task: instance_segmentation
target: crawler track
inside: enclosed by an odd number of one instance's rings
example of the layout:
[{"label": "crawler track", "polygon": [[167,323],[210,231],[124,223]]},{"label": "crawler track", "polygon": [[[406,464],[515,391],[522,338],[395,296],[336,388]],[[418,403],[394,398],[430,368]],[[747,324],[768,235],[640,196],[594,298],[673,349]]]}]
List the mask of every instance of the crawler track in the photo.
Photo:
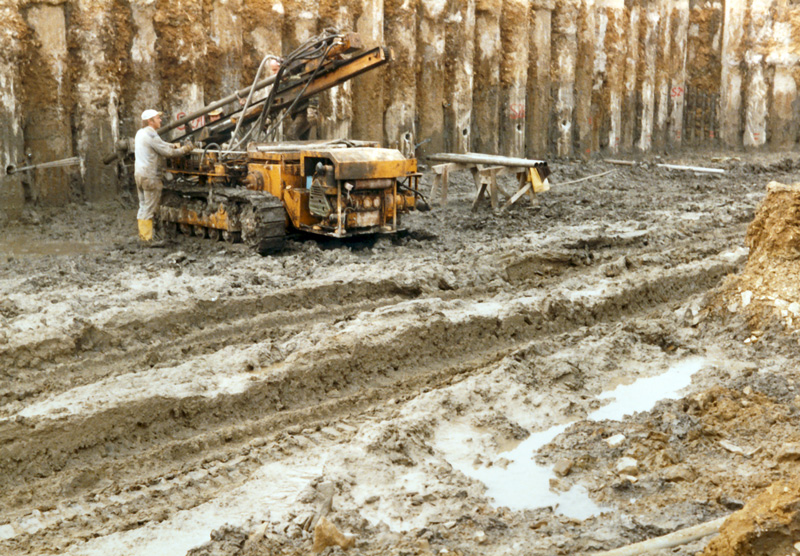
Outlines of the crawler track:
[{"label": "crawler track", "polygon": [[212,191],[208,189],[194,186],[178,186],[165,189],[160,215],[162,221],[169,232],[180,232],[186,235],[193,235],[215,241],[222,239],[230,243],[243,241],[261,255],[278,252],[283,248],[286,231],[288,225],[284,207],[280,200],[270,194],[239,188],[216,188]]}]

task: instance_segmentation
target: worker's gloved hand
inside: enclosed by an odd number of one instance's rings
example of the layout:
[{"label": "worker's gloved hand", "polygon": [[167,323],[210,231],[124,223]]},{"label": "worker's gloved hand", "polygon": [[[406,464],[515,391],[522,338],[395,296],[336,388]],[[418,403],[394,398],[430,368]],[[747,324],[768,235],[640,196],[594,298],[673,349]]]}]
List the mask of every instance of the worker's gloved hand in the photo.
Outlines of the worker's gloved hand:
[{"label": "worker's gloved hand", "polygon": [[194,144],[190,141],[187,141],[181,148],[182,152],[185,154],[191,153],[194,148],[195,148]]}]

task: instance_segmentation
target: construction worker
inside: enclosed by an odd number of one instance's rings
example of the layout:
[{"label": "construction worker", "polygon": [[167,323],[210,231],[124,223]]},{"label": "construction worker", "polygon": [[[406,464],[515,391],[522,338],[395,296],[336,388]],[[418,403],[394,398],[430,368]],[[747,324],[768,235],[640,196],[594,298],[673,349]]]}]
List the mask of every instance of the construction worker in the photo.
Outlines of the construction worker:
[{"label": "construction worker", "polygon": [[220,120],[222,113],[223,112],[221,108],[216,108],[218,109],[213,110],[208,113],[209,119],[209,123],[214,122]]},{"label": "construction worker", "polygon": [[138,221],[139,239],[147,244],[151,244],[153,240],[153,219],[156,215],[159,207],[163,185],[161,178],[161,167],[162,157],[175,157],[185,155],[193,149],[193,144],[188,144],[182,147],[176,144],[167,143],[159,137],[157,131],[161,126],[161,120],[162,112],[148,109],[141,114],[142,127],[135,136],[135,169],[134,176],[139,200]]}]

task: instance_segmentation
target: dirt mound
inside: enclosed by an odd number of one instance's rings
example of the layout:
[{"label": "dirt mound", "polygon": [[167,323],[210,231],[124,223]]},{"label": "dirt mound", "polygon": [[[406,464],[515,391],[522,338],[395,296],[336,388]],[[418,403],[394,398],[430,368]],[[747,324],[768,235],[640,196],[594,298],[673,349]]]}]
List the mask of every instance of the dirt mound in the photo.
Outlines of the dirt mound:
[{"label": "dirt mound", "polygon": [[796,539],[800,538],[800,483],[777,482],[771,486],[759,496],[747,503],[743,509],[733,514],[721,527],[719,536],[713,539],[702,553],[702,556],[748,556],[753,555],[766,556],[792,554],[796,553],[794,549]]},{"label": "dirt mound", "polygon": [[756,214],[747,231],[746,244],[750,251],[747,264],[742,274],[731,278],[724,286],[719,305],[732,313],[743,311],[748,319],[753,334],[748,341],[756,341],[771,322],[777,320],[790,330],[800,328],[800,282],[796,279],[800,271],[800,183],[786,185],[773,181],[768,184],[766,196],[757,209]]},{"label": "dirt mound", "polygon": [[756,215],[747,232],[746,242],[751,251],[749,269],[753,270],[766,269],[772,259],[792,260],[800,258],[800,197],[800,183],[786,185],[775,182],[770,182],[767,187],[767,195],[759,207]]}]

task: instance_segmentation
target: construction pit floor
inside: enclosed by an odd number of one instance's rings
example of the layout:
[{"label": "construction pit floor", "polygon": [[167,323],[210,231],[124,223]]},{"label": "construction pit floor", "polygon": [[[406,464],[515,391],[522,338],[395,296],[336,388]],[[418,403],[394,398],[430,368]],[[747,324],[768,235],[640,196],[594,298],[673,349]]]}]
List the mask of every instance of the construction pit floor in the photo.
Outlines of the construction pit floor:
[{"label": "construction pit floor", "polygon": [[[135,207],[129,198],[110,205],[73,204],[59,210],[36,208],[2,230],[0,254],[0,553],[86,555],[293,555],[298,554],[439,555],[589,554],[620,547],[733,514],[771,488],[787,492],[796,483],[800,454],[800,351],[793,316],[800,322],[800,290],[790,254],[781,256],[786,269],[758,276],[748,267],[748,229],[771,181],[792,185],[800,174],[800,154],[702,153],[663,161],[725,168],[724,176],[660,168],[652,158],[630,167],[601,162],[553,162],[550,191],[495,215],[486,203],[470,211],[475,189],[468,174],[452,174],[448,204],[404,218],[407,231],[397,237],[343,243],[294,236],[281,254],[261,258],[244,247],[187,237],[158,248],[141,248],[135,238]],[[761,554],[791,554],[796,522],[790,521]],[[713,535],[651,554],[687,555],[709,550]],[[321,540],[322,523],[342,534]],[[577,183],[564,183],[609,171],[614,172]],[[752,519],[766,531],[767,515]],[[750,554],[742,544],[726,553]]]}]

